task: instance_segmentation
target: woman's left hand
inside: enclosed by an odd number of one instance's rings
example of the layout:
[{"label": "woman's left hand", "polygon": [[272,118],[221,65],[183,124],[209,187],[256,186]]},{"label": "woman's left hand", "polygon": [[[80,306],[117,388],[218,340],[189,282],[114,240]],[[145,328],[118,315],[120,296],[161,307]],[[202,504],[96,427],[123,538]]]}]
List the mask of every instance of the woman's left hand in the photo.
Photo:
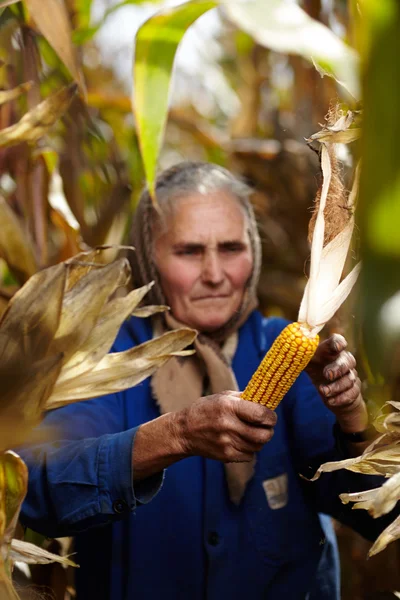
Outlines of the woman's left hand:
[{"label": "woman's left hand", "polygon": [[336,416],[343,430],[351,432],[361,431],[367,428],[368,424],[367,411],[361,393],[361,383],[356,368],[356,362],[354,356],[346,350],[347,343],[344,337],[338,334],[334,334],[326,340],[320,343],[314,356],[306,369],[326,405]]}]

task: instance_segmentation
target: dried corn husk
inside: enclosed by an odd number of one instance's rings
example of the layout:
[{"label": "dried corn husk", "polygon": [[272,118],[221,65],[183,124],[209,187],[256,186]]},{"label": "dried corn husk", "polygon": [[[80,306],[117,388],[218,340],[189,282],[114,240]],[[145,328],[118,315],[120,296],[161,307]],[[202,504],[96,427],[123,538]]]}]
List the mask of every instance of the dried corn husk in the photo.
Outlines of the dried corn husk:
[{"label": "dried corn husk", "polygon": [[[359,264],[341,281],[354,229],[354,218],[353,213],[359,184],[359,169],[355,173],[353,188],[347,199],[340,181],[334,149],[335,136],[348,130],[353,121],[352,113],[344,115],[337,110],[332,110],[328,116],[332,121],[332,114],[338,118],[321,132],[312,136],[312,140],[318,140],[321,146],[321,164],[323,180],[321,190],[317,197],[316,214],[311,221],[312,233],[310,275],[302,300],[297,321],[303,325],[305,330],[310,332],[310,336],[315,336],[333,316],[350,293],[358,277],[361,265]],[[345,216],[339,218],[338,214]]]},{"label": "dried corn husk", "polygon": [[[362,455],[354,458],[322,464],[311,481],[318,479],[322,473],[335,471],[344,468],[352,471],[367,474],[385,476],[388,480],[382,486],[359,493],[344,493],[340,495],[342,502],[346,504],[350,502],[354,503],[353,509],[366,509],[375,519],[390,512],[395,506],[400,498],[400,403],[391,401],[387,403],[397,410],[383,418],[381,414],[375,419],[374,426],[382,434],[367,447]],[[376,554],[385,548],[389,543],[400,538],[400,517],[398,517],[383,531],[369,551],[369,556]]]},{"label": "dried corn husk", "polygon": [[102,263],[107,247],[79,255],[75,258],[35,274],[12,298],[0,322],[0,383],[2,391],[0,402],[0,452],[24,442],[31,430],[38,424],[45,409],[58,407],[68,403],[116,392],[135,385],[153,373],[155,369],[173,356],[179,355],[194,340],[196,333],[189,328],[171,332],[125,352],[108,354],[123,321],[134,313],[144,316],[163,310],[167,307],[147,307],[143,312],[138,306],[152,284],[131,292],[123,297],[113,297],[116,290],[129,282],[130,270],[127,259],[118,259],[109,264]]}]

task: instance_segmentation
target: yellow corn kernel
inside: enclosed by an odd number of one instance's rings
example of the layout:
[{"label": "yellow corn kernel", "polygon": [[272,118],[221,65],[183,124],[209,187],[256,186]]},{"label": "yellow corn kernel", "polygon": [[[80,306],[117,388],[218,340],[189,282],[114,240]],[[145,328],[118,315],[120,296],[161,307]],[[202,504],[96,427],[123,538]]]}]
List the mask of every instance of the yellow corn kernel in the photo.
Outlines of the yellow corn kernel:
[{"label": "yellow corn kernel", "polygon": [[275,409],[314,355],[319,343],[319,336],[309,337],[300,324],[296,322],[289,325],[280,333],[267,353],[242,394],[243,399],[262,404],[271,409]]}]

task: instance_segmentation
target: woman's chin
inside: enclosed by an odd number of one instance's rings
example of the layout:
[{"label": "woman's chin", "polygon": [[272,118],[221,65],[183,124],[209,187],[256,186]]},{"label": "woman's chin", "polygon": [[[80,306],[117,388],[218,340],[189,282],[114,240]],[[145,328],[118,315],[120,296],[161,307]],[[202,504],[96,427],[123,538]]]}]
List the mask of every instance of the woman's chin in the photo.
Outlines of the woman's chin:
[{"label": "woman's chin", "polygon": [[213,318],[207,315],[207,319],[197,319],[195,324],[192,326],[205,333],[210,333],[215,331],[219,329],[224,326],[229,319],[229,317],[225,318],[221,318],[221,316],[217,315]]}]

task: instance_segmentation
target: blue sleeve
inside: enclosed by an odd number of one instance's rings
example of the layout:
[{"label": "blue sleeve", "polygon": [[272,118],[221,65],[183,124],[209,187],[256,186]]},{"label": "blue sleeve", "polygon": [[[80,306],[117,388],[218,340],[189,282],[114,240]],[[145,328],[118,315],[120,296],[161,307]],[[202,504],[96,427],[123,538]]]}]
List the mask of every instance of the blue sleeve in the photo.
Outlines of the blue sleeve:
[{"label": "blue sleeve", "polygon": [[49,441],[22,448],[17,451],[28,465],[29,471],[28,493],[21,512],[21,520],[23,524],[47,536],[54,537],[73,535],[88,528],[121,519],[139,505],[149,502],[161,487],[163,473],[156,475],[133,485],[132,452],[137,428],[124,431],[123,406],[123,393],[74,404],[49,412],[37,431],[38,435],[49,436]]}]

